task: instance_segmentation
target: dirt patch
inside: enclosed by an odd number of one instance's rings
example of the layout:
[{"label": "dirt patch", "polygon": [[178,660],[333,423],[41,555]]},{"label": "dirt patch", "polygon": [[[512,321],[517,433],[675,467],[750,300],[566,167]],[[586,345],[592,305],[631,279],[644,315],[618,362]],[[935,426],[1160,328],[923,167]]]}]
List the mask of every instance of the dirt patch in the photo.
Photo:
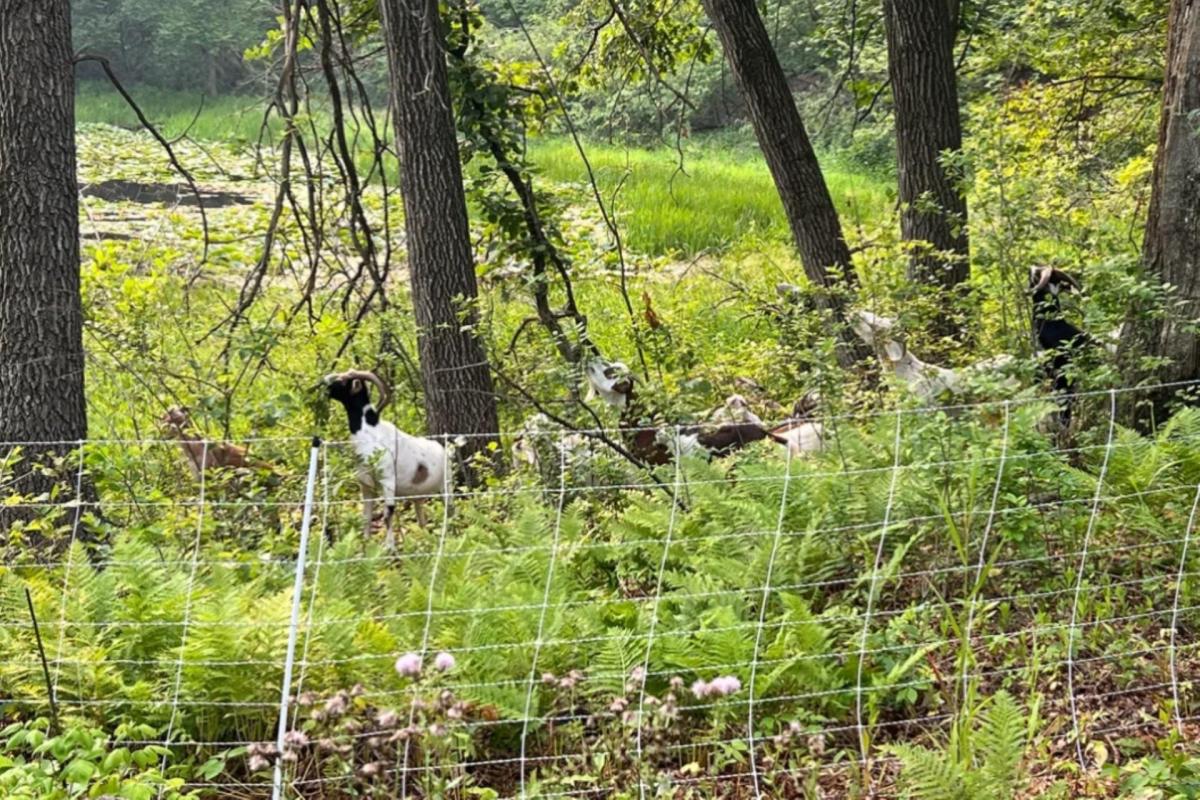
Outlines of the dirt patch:
[{"label": "dirt patch", "polygon": [[115,241],[131,241],[134,237],[129,234],[119,232],[102,230],[97,230],[84,233],[84,239]]},{"label": "dirt patch", "polygon": [[[130,202],[142,204],[160,203],[187,206],[197,206],[197,199],[188,186],[181,184],[144,183],[135,181],[114,179],[80,186],[80,192],[87,197],[94,197],[110,202]],[[205,208],[217,208],[238,205],[251,205],[255,200],[237,192],[205,190],[201,189],[201,195]]]}]

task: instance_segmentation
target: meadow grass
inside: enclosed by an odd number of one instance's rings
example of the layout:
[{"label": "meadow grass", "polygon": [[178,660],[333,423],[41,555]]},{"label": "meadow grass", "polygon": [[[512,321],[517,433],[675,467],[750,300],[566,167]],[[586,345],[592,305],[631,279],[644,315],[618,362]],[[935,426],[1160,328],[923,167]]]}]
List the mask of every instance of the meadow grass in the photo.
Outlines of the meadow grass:
[{"label": "meadow grass", "polygon": [[[253,142],[257,138],[266,104],[265,98],[251,95],[227,95],[214,97],[198,92],[175,91],[143,86],[126,87],[143,112],[165,137],[172,139],[185,133],[197,140],[234,142]],[[140,123],[126,102],[108,83],[100,81],[79,81],[76,93],[76,122],[82,124],[106,124],[129,129],[140,129]]]},{"label": "meadow grass", "polygon": [[[681,171],[678,153],[667,147],[650,149],[587,141],[585,147],[606,205],[614,210],[626,243],[633,250],[644,254],[689,257],[704,252],[723,252],[748,236],[787,242],[789,234],[779,198],[761,155],[749,137],[697,138],[686,144]],[[205,98],[202,94],[137,86],[129,90],[146,115],[168,139],[187,132],[193,139],[239,143],[256,141],[266,101],[248,94]],[[890,181],[828,155],[821,157],[826,180],[846,227],[884,218],[890,205]],[[580,205],[594,205],[583,161],[570,139],[549,136],[529,142],[529,159],[546,182],[574,187]],[[76,113],[78,122],[107,124],[129,129],[141,127],[123,98],[107,83],[83,80],[77,88]],[[364,148],[359,169],[367,171],[370,157]]]},{"label": "meadow grass", "polygon": [[[789,235],[782,205],[764,161],[755,149],[722,145],[695,144],[685,147],[682,172],[678,153],[667,148],[652,149],[624,148],[607,144],[585,143],[585,148],[605,203],[613,207],[631,248],[643,253],[693,255],[705,251],[723,251],[748,234],[784,239]],[[846,226],[858,220],[877,220],[886,214],[889,206],[889,185],[882,179],[839,163],[836,159],[823,158],[825,178]],[[582,195],[590,199],[587,172],[572,141],[557,138],[531,141],[528,154],[540,173],[554,182],[583,185]]]}]

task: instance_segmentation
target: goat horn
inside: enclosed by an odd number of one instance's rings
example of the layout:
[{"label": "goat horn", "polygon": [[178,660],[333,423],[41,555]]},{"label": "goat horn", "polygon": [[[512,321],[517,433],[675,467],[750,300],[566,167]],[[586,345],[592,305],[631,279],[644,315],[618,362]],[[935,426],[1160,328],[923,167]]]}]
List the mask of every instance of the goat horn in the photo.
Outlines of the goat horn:
[{"label": "goat horn", "polygon": [[1041,267],[1039,281],[1031,290],[1034,294],[1044,288],[1049,283],[1054,272],[1053,267]]},{"label": "goat horn", "polygon": [[388,404],[391,398],[389,390],[385,383],[374,373],[369,371],[350,370],[342,374],[342,379],[352,380],[356,379],[368,381],[376,386],[380,393],[379,401],[374,408],[377,412],[381,413]]}]

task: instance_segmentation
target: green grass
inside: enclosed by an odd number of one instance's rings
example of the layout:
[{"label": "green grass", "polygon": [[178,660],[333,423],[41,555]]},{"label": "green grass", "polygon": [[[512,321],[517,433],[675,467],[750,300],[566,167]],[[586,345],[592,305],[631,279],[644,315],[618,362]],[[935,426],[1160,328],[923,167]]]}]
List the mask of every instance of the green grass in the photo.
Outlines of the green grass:
[{"label": "green grass", "polygon": [[[265,98],[249,95],[206,96],[201,93],[176,91],[140,86],[126,87],[138,105],[164,136],[171,139],[185,133],[198,140],[240,142],[252,142],[257,138],[265,106]],[[97,81],[80,81],[76,94],[76,122],[82,124],[97,123],[132,129],[141,127],[138,120],[124,99],[108,83]]]},{"label": "green grass", "polygon": [[[669,149],[628,149],[591,142],[585,146],[606,204],[614,206],[629,246],[636,251],[653,254],[675,253],[687,256],[710,250],[721,251],[750,233],[786,239],[788,232],[780,200],[764,162],[755,150],[699,144],[685,148],[684,172],[678,172],[678,155]],[[846,226],[883,217],[889,206],[889,183],[863,172],[845,168],[832,159],[824,159],[825,177]],[[587,173],[574,144],[565,138],[530,142],[530,158],[546,178],[559,183],[587,183]]]},{"label": "green grass", "polygon": [[[681,172],[677,153],[670,149],[623,148],[593,141],[586,148],[607,206],[614,208],[627,246],[638,253],[689,257],[704,252],[722,252],[749,235],[787,241],[789,236],[782,207],[768,171],[752,140],[727,135],[688,143]],[[164,136],[173,139],[186,131],[194,140],[252,142],[257,138],[265,104],[263,98],[248,95],[216,97],[139,86],[129,88],[135,100]],[[891,181],[846,165],[834,157],[822,157],[826,180],[847,228],[883,218],[889,210]],[[548,138],[530,142],[530,160],[551,183],[578,185],[578,204],[594,206],[583,162],[570,139]],[[105,83],[87,80],[77,86],[76,113],[78,123],[101,123],[126,128],[139,128],[136,117],[118,93]],[[367,170],[369,157],[364,148],[360,169]]]}]

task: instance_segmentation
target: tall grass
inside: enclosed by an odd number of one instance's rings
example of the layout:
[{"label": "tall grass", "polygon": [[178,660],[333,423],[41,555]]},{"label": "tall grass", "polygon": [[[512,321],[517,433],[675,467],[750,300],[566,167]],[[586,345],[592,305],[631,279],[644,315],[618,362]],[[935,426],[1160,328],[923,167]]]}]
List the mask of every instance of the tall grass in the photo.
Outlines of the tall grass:
[{"label": "tall grass", "polygon": [[[666,148],[627,148],[592,141],[585,146],[606,204],[614,209],[627,245],[638,253],[689,257],[705,251],[721,252],[749,234],[785,241],[789,233],[777,192],[759,152],[746,137],[723,136],[687,144],[681,170],[677,152]],[[170,139],[186,132],[198,141],[253,142],[258,135],[265,106],[264,98],[247,95],[207,97],[202,94],[133,86],[130,92],[151,121]],[[887,212],[891,182],[830,157],[822,158],[825,177],[846,226],[882,218]],[[583,162],[570,139],[552,137],[530,141],[529,156],[544,178],[555,184],[578,185],[578,203],[592,203]],[[83,80],[77,88],[76,121],[137,129],[140,124],[122,97],[105,82]],[[371,155],[364,140],[360,142],[360,170],[367,172]]]},{"label": "tall grass", "polygon": [[[128,88],[135,101],[150,120],[166,138],[175,138],[186,132],[195,139],[212,141],[251,142],[257,138],[266,104],[264,98],[251,95],[228,95],[213,97],[202,93],[159,89],[151,87],[137,86]],[[108,83],[100,81],[80,81],[77,87],[75,108],[77,122],[82,124],[97,123],[132,129],[141,128],[137,118],[126,102]]]},{"label": "tall grass", "polygon": [[[685,149],[681,172],[678,153],[665,149],[630,149],[590,142],[585,147],[605,202],[613,207],[630,247],[643,253],[693,255],[706,250],[723,250],[750,232],[785,239],[789,233],[777,191],[761,156],[751,148],[694,144]],[[845,224],[882,218],[890,203],[887,183],[876,177],[844,166],[829,158],[823,160],[825,178]],[[546,178],[561,183],[583,183],[588,180],[585,166],[573,143],[563,138],[531,141],[529,156]]]}]

